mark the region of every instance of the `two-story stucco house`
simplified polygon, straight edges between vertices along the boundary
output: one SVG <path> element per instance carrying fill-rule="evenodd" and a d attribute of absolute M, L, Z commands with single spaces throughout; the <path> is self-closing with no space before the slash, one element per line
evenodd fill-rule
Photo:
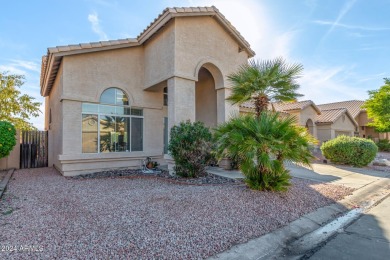
<path fill-rule="evenodd" d="M 45 97 L 45 127 L 49 134 L 49 166 L 53 166 L 66 176 L 69 176 L 121 167 L 139 167 L 142 159 L 148 156 L 161 162 L 170 159 L 167 155 L 168 129 L 182 120 L 201 121 L 208 126 L 214 126 L 227 120 L 230 114 L 239 111 L 238 106 L 232 106 L 225 100 L 229 95 L 229 87 L 226 76 L 235 71 L 250 58 L 254 56 L 254 52 L 248 43 L 215 7 L 198 7 L 196 8 L 169 8 L 164 10 L 137 38 L 89 43 L 48 48 L 47 54 L 42 58 L 41 81 L 41 95 Z"/>

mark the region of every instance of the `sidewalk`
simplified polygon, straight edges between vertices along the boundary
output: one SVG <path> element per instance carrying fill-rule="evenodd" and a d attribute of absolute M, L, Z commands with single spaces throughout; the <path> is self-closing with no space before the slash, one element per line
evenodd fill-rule
<path fill-rule="evenodd" d="M 258 238 L 253 239 L 243 244 L 237 245 L 228 250 L 210 258 L 211 259 L 298 259 L 317 246 L 333 236 L 341 229 L 351 223 L 372 207 L 385 198 L 390 194 L 390 173 L 361 168 L 346 167 L 324 164 L 313 164 L 313 169 L 308 169 L 300 166 L 292 165 L 286 165 L 290 171 L 292 176 L 299 178 L 307 179 L 324 183 L 343 185 L 357 189 L 353 194 L 334 204 L 321 208 L 294 221 L 282 228 Z M 238 171 L 225 171 L 221 169 L 211 168 L 207 172 L 219 175 L 234 178 L 241 178 L 244 176 Z M 328 257 L 319 259 L 333 259 Z M 337 257 L 332 257 L 335 259 L 341 259 Z"/>
<path fill-rule="evenodd" d="M 324 164 L 312 164 L 312 169 L 307 168 L 290 164 L 286 168 L 290 170 L 291 175 L 294 177 L 316 181 L 318 182 L 329 183 L 340 185 L 344 185 L 352 188 L 359 189 L 378 180 L 383 179 L 390 178 L 390 172 L 383 172 L 362 168 L 357 168 Z M 207 171 L 213 174 L 229 178 L 245 178 L 239 170 L 224 170 L 218 167 L 210 167 Z"/>

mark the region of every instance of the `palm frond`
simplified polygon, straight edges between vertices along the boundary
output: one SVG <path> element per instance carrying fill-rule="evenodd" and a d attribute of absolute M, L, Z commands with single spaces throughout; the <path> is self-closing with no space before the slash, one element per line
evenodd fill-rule
<path fill-rule="evenodd" d="M 289 64 L 282 58 L 280 57 L 273 60 L 267 60 L 257 61 L 253 59 L 249 60 L 248 64 L 242 65 L 237 72 L 231 74 L 227 77 L 232 86 L 232 95 L 226 99 L 235 104 L 240 104 L 251 100 L 257 96 L 266 96 L 271 101 L 288 101 L 295 100 L 303 95 L 297 93 L 299 86 L 297 79 L 301 77 L 303 69 L 302 65 L 297 63 Z"/>

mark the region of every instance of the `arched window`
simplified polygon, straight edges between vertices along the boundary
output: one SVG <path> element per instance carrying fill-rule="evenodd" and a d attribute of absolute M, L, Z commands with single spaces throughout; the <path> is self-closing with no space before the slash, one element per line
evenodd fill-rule
<path fill-rule="evenodd" d="M 128 97 L 123 91 L 117 88 L 107 88 L 101 95 L 99 103 L 82 103 L 82 152 L 87 153 L 127 152 L 143 150 L 143 113 L 142 109 L 132 108 L 130 106 Z"/>
<path fill-rule="evenodd" d="M 108 88 L 101 94 L 100 101 L 101 104 L 108 104 L 122 106 L 128 106 L 129 104 L 128 98 L 125 93 L 121 90 L 117 88 Z"/>

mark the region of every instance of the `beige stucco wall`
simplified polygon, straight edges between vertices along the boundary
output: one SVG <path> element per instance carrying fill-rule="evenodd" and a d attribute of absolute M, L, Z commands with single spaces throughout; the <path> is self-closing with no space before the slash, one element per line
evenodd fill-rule
<path fill-rule="evenodd" d="M 62 154 L 63 136 L 63 124 L 62 120 L 63 116 L 63 112 L 62 110 L 63 104 L 61 101 L 63 90 L 63 65 L 61 64 L 58 71 L 55 81 L 51 90 L 50 96 L 44 100 L 48 103 L 48 105 L 45 111 L 46 112 L 45 123 L 45 130 L 48 130 L 48 166 L 55 166 L 59 168 L 61 167 L 58 157 L 59 154 Z M 51 122 L 49 122 L 50 116 L 50 109 L 52 114 L 51 118 Z"/>
<path fill-rule="evenodd" d="M 301 126 L 305 126 L 304 124 L 302 125 L 301 122 L 300 112 L 298 111 L 288 111 L 288 114 L 293 117 L 295 118 L 295 122 L 299 125 Z"/>
<path fill-rule="evenodd" d="M 167 24 L 156 34 L 144 44 L 144 48 L 145 54 L 143 60 L 144 65 L 145 81 L 145 88 L 152 86 L 170 78 L 175 75 L 175 45 L 176 41 L 175 20 L 172 20 Z"/>
<path fill-rule="evenodd" d="M 175 30 L 176 41 L 175 48 L 175 74 L 190 78 L 195 76 L 202 63 L 211 62 L 221 70 L 222 74 L 226 76 L 238 69 L 240 65 L 247 62 L 248 54 L 244 51 L 239 52 L 239 47 L 237 43 L 222 27 L 216 20 L 211 17 L 180 17 L 176 19 Z"/>
<path fill-rule="evenodd" d="M 315 124 L 315 120 L 317 116 L 317 112 L 312 106 L 308 106 L 301 110 L 299 114 L 299 122 L 301 126 L 306 126 L 307 121 L 310 120 L 311 120 L 312 125 L 310 130 L 313 137 L 314 136 L 317 140 L 318 138 L 317 128 Z"/>
<path fill-rule="evenodd" d="M 350 136 L 354 136 L 355 128 L 355 126 L 351 120 L 347 115 L 344 115 L 344 119 L 343 121 L 343 116 L 340 116 L 334 123 L 330 124 L 324 124 L 318 125 L 316 126 L 317 130 L 317 139 L 321 142 L 327 141 L 336 137 L 341 134 Z"/>
<path fill-rule="evenodd" d="M 163 104 L 163 91 L 144 91 L 144 55 L 143 48 L 139 47 L 128 48 L 63 57 L 63 83 L 64 89 L 61 101 L 63 112 L 63 129 L 62 152 L 58 152 L 60 164 L 55 167 L 66 175 L 74 175 L 84 172 L 103 170 L 109 168 L 139 166 L 141 157 L 152 156 L 157 159 L 162 158 L 163 150 L 163 119 L 164 115 Z M 99 103 L 101 92 L 110 87 L 116 87 L 123 90 L 128 96 L 131 107 L 143 108 L 144 122 L 143 152 L 120 152 L 116 155 L 108 154 L 82 154 L 82 102 L 88 102 Z"/>
<path fill-rule="evenodd" d="M 10 169 L 12 168 L 19 169 L 20 167 L 20 131 L 17 130 L 16 137 L 15 135 L 16 140 L 16 144 L 13 149 L 7 157 L 3 158 L 0 159 L 0 170 Z"/>
<path fill-rule="evenodd" d="M 357 121 L 359 125 L 359 136 L 362 137 L 367 138 L 371 138 L 375 140 L 376 141 L 381 138 L 384 138 L 384 135 L 377 132 L 376 132 L 374 128 L 372 127 L 367 126 L 368 123 L 372 121 L 368 118 L 367 113 L 366 111 L 361 111 L 361 112 L 357 117 Z"/>
<path fill-rule="evenodd" d="M 351 137 L 352 136 L 353 136 L 354 131 L 356 126 L 355 126 L 350 118 L 346 115 L 341 115 L 332 125 L 332 129 L 336 131 L 343 132 L 349 132 Z"/>
<path fill-rule="evenodd" d="M 318 125 L 316 126 L 317 130 L 317 138 L 321 143 L 325 141 L 327 141 L 331 139 L 331 125 L 329 124 L 325 125 Z"/>
<path fill-rule="evenodd" d="M 175 75 L 181 77 L 197 80 L 198 72 L 203 65 L 210 71 L 214 79 L 217 91 L 217 118 L 218 124 L 229 119 L 230 115 L 238 113 L 238 106 L 233 106 L 225 100 L 230 94 L 229 90 L 224 88 L 229 88 L 230 84 L 227 79 L 228 75 L 236 71 L 243 64 L 247 62 L 248 54 L 244 51 L 239 51 L 239 47 L 236 41 L 211 17 L 178 17 L 175 22 Z"/>
<path fill-rule="evenodd" d="M 66 175 L 75 175 L 80 173 L 120 167 L 139 167 L 143 158 L 150 156 L 161 161 L 163 153 L 163 118 L 168 115 L 170 127 L 184 120 L 196 120 L 196 114 L 203 115 L 199 119 L 209 125 L 226 121 L 230 116 L 238 111 L 238 106 L 231 106 L 225 99 L 230 95 L 229 84 L 226 77 L 247 62 L 248 54 L 240 50 L 235 40 L 211 17 L 183 17 L 172 20 L 141 46 L 64 56 L 56 81 L 47 100 L 48 106 L 45 110 L 47 114 L 52 110 L 52 121 L 49 132 L 49 166 L 53 165 Z M 111 86 L 121 89 L 127 94 L 131 107 L 143 108 L 144 116 L 143 152 L 131 152 L 82 154 L 82 125 L 81 106 L 83 102 L 98 103 L 102 92 Z M 213 78 L 200 83 L 197 95 L 196 82 L 204 76 L 198 74 L 202 67 L 208 68 Z M 163 89 L 166 85 L 168 88 L 169 104 L 168 108 L 163 106 Z M 200 103 L 206 103 L 213 107 L 212 111 Z M 199 105 L 195 105 L 197 98 Z"/>
<path fill-rule="evenodd" d="M 365 111 L 361 111 L 355 120 L 356 120 L 360 127 L 361 126 L 366 126 L 369 121 L 367 114 L 367 112 Z"/>
<path fill-rule="evenodd" d="M 312 106 L 308 106 L 300 111 L 299 116 L 299 121 L 301 126 L 305 126 L 307 121 L 307 120 L 311 119 L 314 123 L 317 116 L 317 112 L 316 111 Z"/>
<path fill-rule="evenodd" d="M 215 127 L 217 124 L 217 90 L 215 89 L 215 85 L 213 77 L 207 69 L 202 69 L 199 73 L 199 79 L 195 86 L 195 92 L 196 110 L 195 114 L 196 118 L 196 121 L 200 121 L 204 123 L 207 127 Z"/>
<path fill-rule="evenodd" d="M 67 99 L 88 102 L 98 102 L 101 94 L 104 90 L 110 87 L 116 87 L 125 91 L 132 106 L 143 105 L 154 106 L 157 104 L 162 105 L 162 102 L 156 102 L 157 94 L 144 94 L 143 90 L 144 80 L 144 52 L 142 47 L 132 47 L 128 48 L 89 53 L 77 55 L 67 56 L 63 58 L 64 76 L 64 88 L 63 99 Z"/>

